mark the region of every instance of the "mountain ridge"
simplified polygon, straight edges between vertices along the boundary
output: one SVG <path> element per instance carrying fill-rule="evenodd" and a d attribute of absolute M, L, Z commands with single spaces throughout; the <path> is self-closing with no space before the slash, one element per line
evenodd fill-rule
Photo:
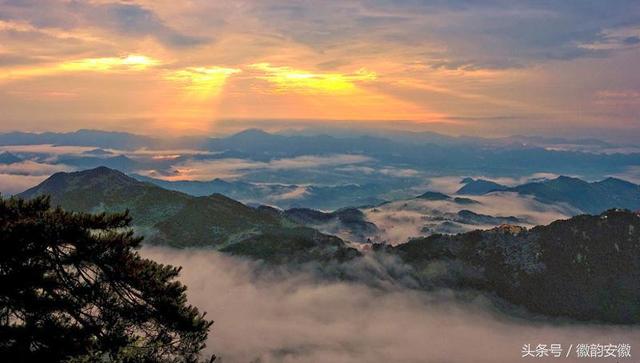
<path fill-rule="evenodd" d="M 509 302 L 526 307 L 531 312 L 544 314 L 548 316 L 565 317 L 581 320 L 612 322 L 618 324 L 635 324 L 640 322 L 640 246 L 640 213 L 620 209 L 613 209 L 598 215 L 582 215 L 531 228 L 506 225 L 487 230 L 480 230 L 454 235 L 434 235 L 424 238 L 418 238 L 394 247 L 378 245 L 374 249 L 396 255 L 409 264 L 431 284 L 443 287 L 470 288 L 496 294 Z M 439 266 L 436 274 L 430 266 Z"/>
<path fill-rule="evenodd" d="M 483 195 L 495 192 L 515 192 L 521 195 L 531 196 L 545 203 L 565 203 L 586 213 L 597 214 L 612 208 L 620 208 L 632 210 L 640 210 L 640 185 L 614 177 L 608 177 L 599 181 L 591 182 L 585 181 L 579 178 L 561 175 L 556 178 L 526 183 L 512 187 L 508 187 L 494 182 L 482 179 L 471 179 L 455 193 L 462 195 Z"/>
<path fill-rule="evenodd" d="M 134 220 L 134 228 L 144 236 L 147 243 L 177 247 L 209 246 L 221 249 L 236 245 L 235 249 L 243 252 L 242 246 L 264 240 L 264 234 L 273 238 L 281 236 L 284 244 L 263 247 L 265 261 L 279 262 L 283 257 L 275 258 L 277 249 L 294 252 L 298 259 L 306 259 L 306 252 L 295 248 L 307 248 L 312 244 L 314 256 L 322 255 L 326 260 L 338 256 L 354 256 L 358 255 L 339 238 L 325 235 L 306 227 L 297 225 L 278 215 L 263 209 L 252 208 L 221 194 L 197 197 L 175 191 L 167 190 L 152 184 L 139 181 L 120 172 L 106 167 L 70 173 L 64 172 L 56 173 L 38 185 L 16 196 L 27 199 L 42 195 L 50 195 L 52 205 L 59 205 L 64 209 L 79 212 L 122 212 L 127 209 Z"/>

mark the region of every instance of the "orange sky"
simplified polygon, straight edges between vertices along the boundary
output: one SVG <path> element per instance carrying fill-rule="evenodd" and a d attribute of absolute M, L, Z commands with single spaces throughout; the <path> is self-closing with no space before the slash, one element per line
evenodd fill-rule
<path fill-rule="evenodd" d="M 640 49 L 640 19 L 627 15 L 639 8 L 631 2 L 611 2 L 607 19 L 600 17 L 598 6 L 573 5 L 539 6 L 534 2 L 468 5 L 461 0 L 448 2 L 288 1 L 89 1 L 77 3 L 62 0 L 18 4 L 0 0 L 0 130 L 71 130 L 79 128 L 113 129 L 149 133 L 217 133 L 218 120 L 241 119 L 266 119 L 309 120 L 340 125 L 341 120 L 408 120 L 407 128 L 437 127 L 440 132 L 486 134 L 549 132 L 555 128 L 636 128 L 640 109 Z"/>

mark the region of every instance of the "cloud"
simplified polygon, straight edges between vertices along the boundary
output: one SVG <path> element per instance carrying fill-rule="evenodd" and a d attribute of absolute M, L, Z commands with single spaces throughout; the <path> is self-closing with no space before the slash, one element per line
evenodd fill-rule
<path fill-rule="evenodd" d="M 316 156 L 312 155 L 306 156 L 302 156 L 286 159 L 276 159 L 268 163 L 268 169 L 272 169 L 276 170 L 283 169 L 301 169 L 319 166 L 330 166 L 361 163 L 373 160 L 370 157 L 362 155 L 344 154 L 336 154 L 338 155 L 322 156 Z"/>
<path fill-rule="evenodd" d="M 190 302 L 208 313 L 207 317 L 216 320 L 209 335 L 208 350 L 220 356 L 223 362 L 299 363 L 332 362 L 340 363 L 385 362 L 429 363 L 446 362 L 510 363 L 520 361 L 522 344 L 561 344 L 567 349 L 570 344 L 585 343 L 590 344 L 625 343 L 635 347 L 640 341 L 640 332 L 637 328 L 546 322 L 529 322 L 524 319 L 512 319 L 492 313 L 486 300 L 478 298 L 469 303 L 458 302 L 447 292 L 426 293 L 398 287 L 373 288 L 358 282 L 332 282 L 314 277 L 313 273 L 278 271 L 271 270 L 257 263 L 225 256 L 211 250 L 176 250 L 157 248 L 143 248 L 142 255 L 160 262 L 184 266 L 179 279 L 188 286 L 187 294 Z M 365 266 L 352 266 L 366 276 Z M 581 362 L 572 354 L 565 362 Z"/>
<path fill-rule="evenodd" d="M 143 55 L 130 54 L 122 57 L 112 57 L 90 58 L 76 59 L 62 62 L 55 64 L 22 69 L 18 69 L 0 76 L 0 80 L 12 80 L 49 75 L 58 75 L 63 73 L 82 72 L 103 72 L 142 71 L 160 64 L 160 61 Z"/>
<path fill-rule="evenodd" d="M 636 36 L 628 36 L 630 37 L 626 37 L 621 41 L 626 45 L 633 45 L 640 44 L 640 37 Z"/>
<path fill-rule="evenodd" d="M 58 155 L 63 154 L 81 154 L 82 152 L 89 151 L 95 149 L 95 147 L 89 146 L 65 146 L 49 144 L 38 144 L 36 145 L 8 145 L 0 146 L 0 151 L 8 151 L 14 153 L 42 153 Z"/>
<path fill-rule="evenodd" d="M 307 187 L 303 186 L 297 186 L 293 190 L 281 194 L 275 195 L 271 198 L 275 201 L 291 200 L 300 199 L 306 196 L 308 193 Z"/>
<path fill-rule="evenodd" d="M 633 167 L 628 167 L 624 172 L 612 175 L 610 176 L 623 179 L 629 181 L 633 183 L 640 184 L 640 166 L 631 166 Z"/>
<path fill-rule="evenodd" d="M 264 75 L 259 77 L 275 85 L 277 91 L 282 92 L 321 93 L 351 93 L 356 87 L 356 82 L 371 81 L 376 79 L 377 75 L 373 72 L 361 69 L 352 74 L 330 73 L 318 73 L 281 66 L 273 66 L 268 63 L 251 64 L 250 67 L 264 73 Z"/>
<path fill-rule="evenodd" d="M 378 226 L 380 233 L 375 236 L 375 241 L 383 241 L 394 245 L 406 242 L 411 238 L 430 234 L 423 231 L 423 227 L 442 226 L 443 221 L 442 217 L 446 214 L 453 215 L 462 210 L 469 210 L 478 214 L 507 217 L 512 216 L 517 217 L 523 221 L 517 224 L 527 227 L 533 227 L 537 225 L 547 224 L 555 220 L 568 218 L 580 212 L 574 208 L 561 204 L 548 204 L 542 203 L 529 196 L 522 196 L 512 192 L 493 193 L 482 196 L 473 196 L 472 199 L 480 203 L 461 205 L 450 200 L 438 201 L 432 201 L 421 199 L 413 199 L 396 201 L 365 210 L 367 219 Z M 453 233 L 478 229 L 492 228 L 496 225 L 490 224 L 482 225 L 457 223 Z"/>
<path fill-rule="evenodd" d="M 323 2 L 312 7 L 299 4 L 284 5 L 272 2 L 251 3 L 248 7 L 250 15 L 263 19 L 280 19 L 271 23 L 271 28 L 281 34 L 314 48 L 332 49 L 341 44 L 344 48 L 355 47 L 365 42 L 373 45 L 369 49 L 357 47 L 359 51 L 375 53 L 388 44 L 405 46 L 407 53 L 414 55 L 422 53 L 424 61 L 430 66 L 436 68 L 476 70 L 518 68 L 548 60 L 562 60 L 606 55 L 603 49 L 590 49 L 582 45 L 609 39 L 608 33 L 618 31 L 619 25 L 639 24 L 637 17 L 638 5 L 632 1 L 596 2 L 550 2 L 528 1 L 514 2 L 506 0 L 475 2 L 461 1 L 393 1 Z"/>
<path fill-rule="evenodd" d="M 21 162 L 9 164 L 0 164 L 0 193 L 5 194 L 16 194 L 36 185 L 43 181 L 52 174 L 58 172 L 66 172 L 76 170 L 70 166 L 58 164 L 50 164 L 35 162 L 30 160 L 26 160 Z"/>
<path fill-rule="evenodd" d="M 25 21 L 35 28 L 40 29 L 56 29 L 65 30 L 98 27 L 109 32 L 129 37 L 151 37 L 156 39 L 164 45 L 170 47 L 189 47 L 205 44 L 212 40 L 208 37 L 190 35 L 180 31 L 169 25 L 150 8 L 131 2 L 83 2 L 50 1 L 18 4 L 5 2 L 0 13 L 0 20 Z"/>
<path fill-rule="evenodd" d="M 385 166 L 376 168 L 367 166 L 347 166 L 345 167 L 338 168 L 335 170 L 342 171 L 351 172 L 364 174 L 369 175 L 376 173 L 389 176 L 403 178 L 407 178 L 416 177 L 422 174 L 417 170 L 409 168 L 400 168 L 389 166 Z"/>
<path fill-rule="evenodd" d="M 581 44 L 580 46 L 587 49 L 598 50 L 605 50 L 609 51 L 618 50 L 627 50 L 636 48 L 640 41 L 640 27 L 637 23 L 630 26 L 624 26 L 601 30 L 601 37 L 596 41 L 589 43 Z"/>
<path fill-rule="evenodd" d="M 52 174 L 58 172 L 66 172 L 76 170 L 70 166 L 61 164 L 51 164 L 43 162 L 38 162 L 31 160 L 25 160 L 20 162 L 8 164 L 0 164 L 0 193 L 12 195 L 21 192 L 38 184 L 45 180 Z M 17 151 L 6 147 L 0 147 L 0 153 L 4 150 Z"/>
<path fill-rule="evenodd" d="M 11 195 L 19 193 L 34 186 L 35 186 L 45 180 L 49 175 L 32 175 L 12 174 L 8 174 L 0 172 L 0 194 L 7 195 Z"/>
<path fill-rule="evenodd" d="M 206 38 L 188 35 L 180 32 L 169 26 L 152 11 L 139 5 L 131 3 L 114 3 L 110 4 L 99 5 L 93 8 L 87 8 L 87 13 L 90 14 L 90 20 L 109 29 L 112 29 L 120 33 L 129 35 L 152 36 L 156 38 L 164 44 L 173 47 L 181 47 L 198 45 L 203 44 L 210 40 Z"/>
<path fill-rule="evenodd" d="M 626 104 L 629 105 L 640 104 L 640 91 L 632 90 L 604 90 L 596 92 L 596 100 L 599 104 L 610 105 L 622 105 Z"/>
<path fill-rule="evenodd" d="M 480 179 L 492 181 L 502 185 L 512 187 L 531 182 L 547 179 L 553 179 L 558 177 L 558 174 L 542 172 L 518 177 L 501 177 L 481 175 L 466 176 L 475 179 Z M 462 182 L 463 176 L 442 176 L 440 177 L 431 177 L 427 179 L 427 184 L 421 187 L 423 191 L 428 190 L 441 192 L 447 194 L 453 194 L 463 186 Z"/>
<path fill-rule="evenodd" d="M 0 67 L 12 66 L 21 65 L 29 65 L 41 62 L 40 58 L 28 56 L 16 54 L 0 54 Z"/>
<path fill-rule="evenodd" d="M 412 120 L 426 127 L 452 133 L 490 134 L 497 135 L 527 132 L 556 133 L 562 125 L 565 132 L 576 132 L 576 125 L 603 129 L 632 129 L 638 103 L 625 103 L 626 107 L 605 107 L 589 98 L 605 85 L 613 89 L 629 89 L 637 82 L 635 68 L 639 35 L 638 1 L 518 1 L 498 0 L 475 2 L 459 0 L 391 1 L 359 0 L 352 1 L 284 2 L 274 0 L 233 2 L 194 0 L 189 2 L 127 1 L 54 1 L 2 1 L 0 17 L 0 64 L 12 71 L 21 67 L 140 54 L 162 61 L 162 69 L 117 75 L 89 74 L 22 80 L 0 88 L 0 106 L 6 113 L 2 127 L 41 130 L 47 125 L 60 130 L 101 120 L 113 127 L 120 126 L 139 131 L 161 133 L 168 127 L 184 133 L 210 131 L 212 120 L 222 118 L 307 119 L 344 120 Z M 223 83 L 216 77 L 196 81 L 203 69 L 212 67 L 244 70 Z M 222 90 L 214 102 L 186 102 L 191 90 Z M 163 78 L 175 70 L 180 82 L 162 82 Z M 146 119 L 140 123 L 116 124 L 114 119 Z M 576 106 L 582 110 L 580 120 L 574 119 Z M 31 107 L 34 98 L 40 100 L 38 109 Z M 502 115 L 514 116 L 496 121 Z"/>
<path fill-rule="evenodd" d="M 228 77 L 241 71 L 240 69 L 209 66 L 211 67 L 190 67 L 170 72 L 164 78 L 183 84 L 184 88 L 189 91 L 189 94 L 201 97 L 207 97 L 218 94 L 224 85 Z"/>
<path fill-rule="evenodd" d="M 28 160 L 10 164 L 0 164 L 0 173 L 4 174 L 8 174 L 28 176 L 48 176 L 54 173 L 64 171 L 71 171 L 74 169 L 66 165 L 58 164 L 51 164 L 41 163 Z"/>
<path fill-rule="evenodd" d="M 427 190 L 435 191 L 447 194 L 453 194 L 462 187 L 461 181 L 463 177 L 457 176 L 444 176 L 442 177 L 433 177 L 428 179 L 428 184 L 424 187 L 426 191 Z"/>
<path fill-rule="evenodd" d="M 203 161 L 188 161 L 184 163 L 173 166 L 174 175 L 165 179 L 172 180 L 209 180 L 215 178 L 234 178 L 255 170 L 285 170 L 302 169 L 363 163 L 371 160 L 371 158 L 362 155 L 340 154 L 339 155 L 323 156 L 301 156 L 293 158 L 281 159 L 275 159 L 268 162 L 263 162 L 244 159 L 236 159 L 232 158 Z"/>

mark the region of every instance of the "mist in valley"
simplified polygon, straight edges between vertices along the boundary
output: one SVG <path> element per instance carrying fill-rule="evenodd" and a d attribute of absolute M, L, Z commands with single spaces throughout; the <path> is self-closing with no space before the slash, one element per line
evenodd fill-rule
<path fill-rule="evenodd" d="M 520 362 L 522 344 L 561 344 L 565 350 L 571 345 L 582 344 L 630 344 L 632 349 L 640 344 L 640 329 L 625 327 L 552 320 L 529 316 L 525 313 L 511 314 L 498 313 L 488 298 L 457 299 L 452 291 L 423 292 L 407 288 L 412 283 L 398 284 L 383 282 L 376 284 L 371 280 L 384 278 L 384 274 L 376 275 L 373 265 L 350 265 L 352 276 L 359 276 L 362 280 L 343 281 L 321 278 L 312 266 L 295 270 L 268 267 L 258 262 L 227 256 L 209 249 L 192 249 L 180 250 L 156 247 L 144 247 L 142 256 L 164 263 L 182 266 L 180 280 L 187 285 L 190 303 L 197 306 L 215 321 L 209 337 L 208 350 L 220 356 L 221 362 L 339 362 Z M 380 263 L 380 270 L 389 270 L 394 261 L 368 262 L 374 265 Z M 570 358 L 560 358 L 567 362 L 585 361 L 571 353 Z M 535 362 L 552 361 L 559 358 L 528 358 Z M 403 266 L 395 266 L 396 273 L 401 273 Z"/>

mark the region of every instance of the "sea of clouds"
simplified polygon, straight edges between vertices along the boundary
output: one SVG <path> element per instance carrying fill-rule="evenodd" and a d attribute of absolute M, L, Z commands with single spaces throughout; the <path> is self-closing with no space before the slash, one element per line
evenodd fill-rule
<path fill-rule="evenodd" d="M 636 328 L 510 317 L 495 311 L 487 299 L 479 298 L 462 302 L 448 292 L 424 292 L 392 284 L 381 284 L 377 286 L 353 280 L 349 282 L 320 278 L 311 271 L 298 270 L 294 271 L 272 270 L 257 262 L 226 256 L 212 250 L 177 250 L 165 248 L 143 248 L 142 255 L 160 262 L 183 266 L 180 280 L 187 285 L 189 301 L 207 314 L 215 322 L 210 333 L 207 350 L 219 355 L 223 363 L 248 362 L 333 362 L 338 363 L 383 362 L 456 362 L 502 363 L 523 361 L 521 351 L 524 344 L 562 344 L 565 350 L 572 344 L 594 344 L 623 343 L 632 345 L 632 355 L 640 346 L 640 329 Z M 563 362 L 585 362 L 573 354 Z M 557 358 L 527 359 L 537 362 L 554 362 Z M 371 276 L 363 266 L 353 266 L 362 269 L 363 276 Z"/>

